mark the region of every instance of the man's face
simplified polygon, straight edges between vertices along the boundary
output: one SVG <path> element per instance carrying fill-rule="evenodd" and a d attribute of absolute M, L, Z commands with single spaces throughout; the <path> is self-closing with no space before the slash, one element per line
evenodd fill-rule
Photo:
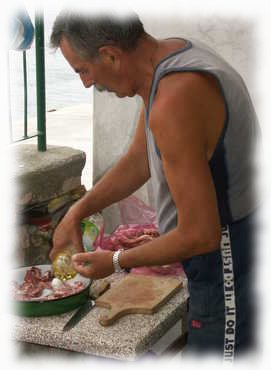
<path fill-rule="evenodd" d="M 84 86 L 87 88 L 94 86 L 96 87 L 98 91 L 103 91 L 114 92 L 117 96 L 122 97 L 129 95 L 120 85 L 120 79 L 116 72 L 107 65 L 100 61 L 94 62 L 87 61 L 78 56 L 74 50 L 70 46 L 68 41 L 64 37 L 60 43 L 60 48 L 63 55 L 68 62 L 74 70 L 79 76 Z"/>

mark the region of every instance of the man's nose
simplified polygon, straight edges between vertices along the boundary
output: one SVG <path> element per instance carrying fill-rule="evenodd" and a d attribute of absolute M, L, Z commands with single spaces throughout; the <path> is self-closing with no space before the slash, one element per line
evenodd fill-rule
<path fill-rule="evenodd" d="M 85 88 L 87 88 L 91 87 L 94 83 L 94 81 L 88 77 L 83 75 L 80 75 L 80 78 Z"/>

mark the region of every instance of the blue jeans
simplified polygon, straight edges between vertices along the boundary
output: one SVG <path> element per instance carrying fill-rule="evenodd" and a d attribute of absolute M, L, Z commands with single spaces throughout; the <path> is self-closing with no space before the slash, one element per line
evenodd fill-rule
<path fill-rule="evenodd" d="M 185 353 L 193 355 L 200 354 L 217 354 L 227 360 L 233 360 L 234 356 L 247 352 L 255 348 L 253 337 L 255 320 L 255 314 L 253 284 L 254 278 L 253 259 L 255 227 L 254 216 L 249 216 L 222 229 L 222 240 L 220 248 L 216 251 L 204 255 L 196 256 L 182 263 L 187 276 L 190 296 L 189 302 L 188 325 L 188 340 Z"/>

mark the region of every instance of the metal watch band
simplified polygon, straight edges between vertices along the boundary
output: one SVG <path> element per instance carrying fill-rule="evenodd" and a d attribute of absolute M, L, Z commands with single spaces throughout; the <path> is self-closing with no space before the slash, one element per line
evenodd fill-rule
<path fill-rule="evenodd" d="M 122 268 L 121 267 L 119 263 L 119 257 L 120 253 L 124 250 L 122 249 L 119 250 L 115 252 L 114 251 L 112 262 L 113 260 L 113 265 L 115 273 L 116 272 L 122 272 L 126 270 Z"/>

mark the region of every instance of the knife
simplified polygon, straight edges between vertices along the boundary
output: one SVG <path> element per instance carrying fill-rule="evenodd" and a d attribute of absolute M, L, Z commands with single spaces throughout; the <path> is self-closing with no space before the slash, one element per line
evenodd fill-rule
<path fill-rule="evenodd" d="M 80 307 L 72 316 L 64 326 L 62 330 L 67 331 L 71 329 L 79 323 L 90 311 L 95 305 L 95 300 L 107 290 L 109 289 L 110 285 L 111 284 L 107 281 L 102 281 L 95 291 L 94 288 L 92 292 L 90 295 L 90 299 L 89 299 L 82 305 Z"/>

